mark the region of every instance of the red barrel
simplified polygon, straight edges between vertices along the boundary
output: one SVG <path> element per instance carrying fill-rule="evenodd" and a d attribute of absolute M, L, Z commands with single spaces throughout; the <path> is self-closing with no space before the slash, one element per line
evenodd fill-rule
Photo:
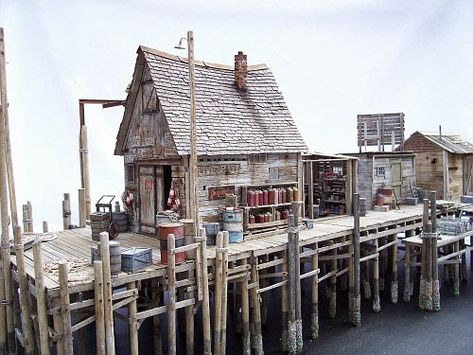
<path fill-rule="evenodd" d="M 249 190 L 247 194 L 247 198 L 248 206 L 250 207 L 254 207 L 255 205 L 255 192 L 253 190 Z"/>
<path fill-rule="evenodd" d="M 289 211 L 287 210 L 283 210 L 281 214 L 281 218 L 282 220 L 286 220 L 288 219 Z"/>
<path fill-rule="evenodd" d="M 259 197 L 259 204 L 260 206 L 264 205 L 264 195 L 262 190 L 260 190 L 258 191 Z"/>
<path fill-rule="evenodd" d="M 266 190 L 263 190 L 263 203 L 264 205 L 268 205 L 269 204 L 268 199 L 268 190 L 264 189 Z"/>
<path fill-rule="evenodd" d="M 184 228 L 182 223 L 165 223 L 159 225 L 159 233 L 161 256 L 161 263 L 166 264 L 168 263 L 167 242 L 167 238 L 169 234 L 173 234 L 175 237 L 175 246 L 180 247 L 184 245 Z M 177 265 L 185 261 L 185 253 L 181 252 L 176 254 L 175 261 Z"/>
<path fill-rule="evenodd" d="M 250 215 L 249 220 L 249 222 L 250 224 L 254 224 L 256 221 L 256 217 L 254 215 Z"/>
<path fill-rule="evenodd" d="M 255 193 L 254 200 L 255 198 L 255 202 L 254 206 L 257 207 L 260 205 L 259 202 L 259 190 L 255 190 L 254 193 Z"/>
<path fill-rule="evenodd" d="M 267 222 L 269 222 L 269 216 L 266 212 L 264 215 L 264 220 L 265 224 Z"/>
<path fill-rule="evenodd" d="M 270 205 L 275 204 L 274 196 L 275 198 L 274 188 L 273 190 L 272 188 L 268 190 L 268 204 Z"/>

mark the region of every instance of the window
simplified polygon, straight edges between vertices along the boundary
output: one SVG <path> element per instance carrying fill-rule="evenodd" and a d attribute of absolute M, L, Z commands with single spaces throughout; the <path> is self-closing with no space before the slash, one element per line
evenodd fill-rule
<path fill-rule="evenodd" d="M 133 182 L 134 180 L 134 165 L 132 164 L 129 164 L 125 165 L 125 177 L 127 182 Z"/>
<path fill-rule="evenodd" d="M 380 167 L 376 167 L 376 176 L 379 177 L 383 177 L 384 179 L 385 175 L 385 167 L 381 166 Z"/>

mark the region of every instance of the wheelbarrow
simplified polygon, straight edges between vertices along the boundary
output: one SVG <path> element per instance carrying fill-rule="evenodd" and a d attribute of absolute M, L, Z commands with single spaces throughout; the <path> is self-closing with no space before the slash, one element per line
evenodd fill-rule
<path fill-rule="evenodd" d="M 113 240 L 118 236 L 119 232 L 119 228 L 117 223 L 113 221 L 112 204 L 113 200 L 115 199 L 115 195 L 102 195 L 102 197 L 97 201 L 96 206 L 96 212 L 98 212 L 109 213 L 110 217 L 110 223 L 108 227 L 109 239 Z"/>

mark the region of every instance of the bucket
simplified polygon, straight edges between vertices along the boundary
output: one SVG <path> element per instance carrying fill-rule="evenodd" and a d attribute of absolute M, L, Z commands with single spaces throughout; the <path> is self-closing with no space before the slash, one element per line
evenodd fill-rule
<path fill-rule="evenodd" d="M 211 246 L 215 245 L 215 239 L 220 229 L 220 226 L 218 222 L 211 222 L 207 223 L 203 223 L 202 225 L 206 232 L 206 245 Z"/>
<path fill-rule="evenodd" d="M 159 233 L 161 256 L 161 263 L 166 264 L 168 263 L 167 242 L 167 238 L 169 234 L 174 234 L 175 238 L 175 246 L 180 247 L 184 245 L 184 230 L 183 223 L 165 223 L 159 225 Z M 176 254 L 175 259 L 176 264 L 179 264 L 185 261 L 185 253 L 181 252 Z"/>
<path fill-rule="evenodd" d="M 229 243 L 237 243 L 243 241 L 243 232 L 242 215 L 242 211 L 239 209 L 232 210 L 225 210 L 223 213 L 223 230 L 228 231 L 229 233 Z"/>
<path fill-rule="evenodd" d="M 156 216 L 156 226 L 159 226 L 161 224 L 170 223 L 172 222 L 170 218 L 166 215 L 159 212 L 158 213 Z"/>
<path fill-rule="evenodd" d="M 180 221 L 183 225 L 184 241 L 184 245 L 188 245 L 194 243 L 195 232 L 194 231 L 194 224 L 192 219 L 181 219 Z M 185 254 L 187 259 L 195 259 L 196 255 L 196 249 L 188 251 Z"/>

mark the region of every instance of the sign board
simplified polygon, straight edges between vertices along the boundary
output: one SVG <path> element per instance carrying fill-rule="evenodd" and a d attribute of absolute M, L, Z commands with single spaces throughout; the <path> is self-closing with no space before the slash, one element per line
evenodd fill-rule
<path fill-rule="evenodd" d="M 221 187 L 212 187 L 208 188 L 209 198 L 209 200 L 218 200 L 225 199 L 226 194 L 235 194 L 235 186 L 225 186 Z"/>

